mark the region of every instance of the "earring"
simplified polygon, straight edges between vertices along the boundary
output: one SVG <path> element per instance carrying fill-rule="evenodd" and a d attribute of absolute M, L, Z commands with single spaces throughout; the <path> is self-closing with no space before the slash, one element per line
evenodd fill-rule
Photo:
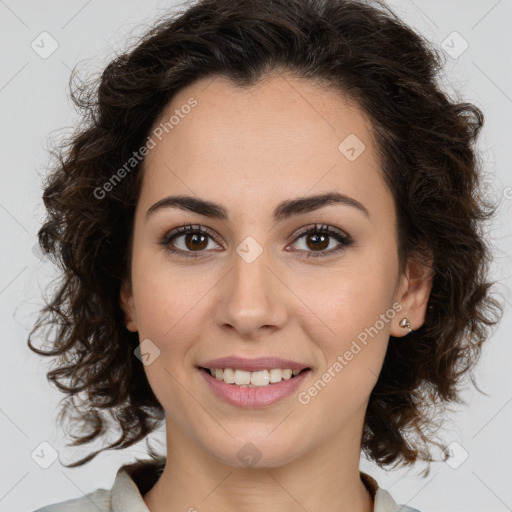
<path fill-rule="evenodd" d="M 403 318 L 400 322 L 400 324 L 399 325 L 404 328 L 407 328 L 409 332 L 413 332 L 412 331 L 409 320 L 407 318 Z"/>

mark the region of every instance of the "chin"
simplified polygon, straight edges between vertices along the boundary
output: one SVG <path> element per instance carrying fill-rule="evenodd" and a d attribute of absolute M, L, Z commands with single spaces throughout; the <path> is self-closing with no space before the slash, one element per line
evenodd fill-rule
<path fill-rule="evenodd" d="M 209 451 L 212 455 L 226 465 L 237 468 L 258 469 L 268 469 L 281 467 L 296 459 L 298 455 L 295 448 L 289 447 L 286 442 L 278 445 L 267 439 L 258 439 L 246 437 L 245 439 L 231 439 L 226 447 L 225 451 L 219 451 L 219 445 Z"/>

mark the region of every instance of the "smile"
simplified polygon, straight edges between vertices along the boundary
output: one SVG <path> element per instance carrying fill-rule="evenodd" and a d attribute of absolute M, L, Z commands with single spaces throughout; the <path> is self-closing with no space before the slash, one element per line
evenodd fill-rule
<path fill-rule="evenodd" d="M 223 369 L 215 368 L 216 369 L 209 368 L 205 369 L 214 377 L 228 384 L 233 384 L 238 386 L 257 387 L 261 387 L 278 383 L 284 380 L 288 380 L 297 375 L 302 371 L 299 369 L 281 369 L 275 368 L 256 371 L 249 371 L 238 369 L 227 368 Z"/>
<path fill-rule="evenodd" d="M 252 372 L 230 369 L 214 369 L 215 376 L 212 375 L 209 369 L 200 367 L 199 372 L 206 383 L 215 396 L 234 406 L 248 408 L 258 408 L 271 405 L 291 395 L 311 372 L 310 368 L 295 371 L 297 375 L 293 375 L 294 371 L 289 369 L 279 370 L 281 369 L 261 370 Z M 268 377 L 268 382 L 261 385 L 250 384 L 255 373 L 255 382 L 261 382 Z M 271 372 L 275 380 L 280 376 L 280 381 L 270 382 Z M 235 382 L 226 383 L 226 378 Z M 237 385 L 236 378 L 241 383 Z"/>

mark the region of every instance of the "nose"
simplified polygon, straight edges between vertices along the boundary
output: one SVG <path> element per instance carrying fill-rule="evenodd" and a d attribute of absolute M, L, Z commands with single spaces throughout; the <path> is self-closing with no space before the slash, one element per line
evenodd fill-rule
<path fill-rule="evenodd" d="M 287 321 L 288 312 L 286 300 L 290 298 L 291 293 L 278 275 L 280 271 L 272 265 L 266 251 L 264 250 L 256 259 L 246 258 L 244 254 L 234 253 L 232 259 L 233 265 L 227 276 L 222 281 L 216 291 L 217 295 L 216 300 L 217 307 L 215 317 L 220 328 L 235 331 L 237 339 L 248 339 L 255 340 L 268 335 L 269 331 L 280 330 Z"/>

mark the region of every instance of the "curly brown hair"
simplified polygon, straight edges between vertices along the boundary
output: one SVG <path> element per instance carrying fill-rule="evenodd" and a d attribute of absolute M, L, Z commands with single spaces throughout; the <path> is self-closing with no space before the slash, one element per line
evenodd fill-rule
<path fill-rule="evenodd" d="M 501 317 L 502 307 L 492 294 L 488 274 L 492 253 L 481 229 L 497 209 L 481 191 L 481 167 L 474 145 L 483 123 L 483 113 L 473 104 L 452 99 L 440 87 L 437 79 L 445 58 L 383 3 L 341 0 L 201 0 L 161 20 L 136 41 L 136 47 L 114 58 L 97 78 L 75 85 L 75 68 L 70 79 L 71 98 L 84 115 L 77 129 L 51 154 L 58 158 L 48 177 L 43 196 L 48 216 L 38 235 L 41 248 L 62 270 L 57 288 L 46 303 L 27 341 L 30 348 L 39 354 L 58 357 L 58 368 L 48 371 L 48 379 L 66 394 L 58 420 L 76 410 L 81 432 L 71 446 L 86 444 L 107 432 L 107 412 L 121 430 L 120 438 L 104 449 L 124 449 L 149 435 L 165 417 L 134 351 L 139 345 L 138 333 L 128 332 L 119 302 L 121 283 L 130 276 L 133 219 L 140 189 L 144 160 L 133 161 L 133 155 L 143 144 L 168 103 L 178 91 L 204 76 L 224 76 L 240 87 L 252 86 L 269 74 L 283 71 L 333 88 L 356 101 L 371 120 L 381 166 L 396 207 L 400 270 L 404 271 L 409 258 L 432 261 L 433 281 L 425 323 L 402 343 L 391 335 L 382 370 L 370 397 L 365 419 L 362 450 L 379 465 L 412 464 L 419 458 L 431 461 L 432 431 L 439 419 L 430 413 L 438 402 L 460 401 L 460 378 L 477 363 L 483 343 Z M 33 346 L 30 338 L 42 327 L 51 349 L 44 351 Z M 66 467 L 80 466 L 95 457 L 101 449 Z"/>

